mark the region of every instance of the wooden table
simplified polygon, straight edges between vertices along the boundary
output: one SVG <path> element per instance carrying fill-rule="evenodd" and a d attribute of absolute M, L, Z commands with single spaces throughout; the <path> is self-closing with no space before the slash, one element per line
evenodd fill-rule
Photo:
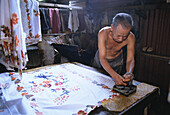
<path fill-rule="evenodd" d="M 151 112 L 150 109 L 153 103 L 156 103 L 156 101 L 159 97 L 159 88 L 145 83 L 141 83 L 134 80 L 134 84 L 138 85 L 137 86 L 137 90 L 136 92 L 132 94 L 127 97 L 122 95 L 120 95 L 116 97 L 103 101 L 101 106 L 94 109 L 89 115 L 123 115 L 121 114 L 130 115 L 134 115 L 138 114 L 139 115 L 143 115 L 145 111 L 145 113 L 149 113 Z M 98 72 L 103 72 L 101 71 L 96 69 L 89 66 L 84 65 L 76 62 L 73 63 L 84 68 L 90 69 L 90 70 Z"/>

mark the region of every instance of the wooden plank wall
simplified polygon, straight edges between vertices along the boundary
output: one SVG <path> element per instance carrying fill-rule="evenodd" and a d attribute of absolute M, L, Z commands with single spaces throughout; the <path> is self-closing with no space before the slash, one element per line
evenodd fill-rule
<path fill-rule="evenodd" d="M 140 21 L 140 38 L 141 42 L 140 44 L 141 52 L 137 52 L 136 69 L 135 78 L 140 81 L 143 81 L 150 84 L 160 87 L 161 101 L 161 102 L 166 103 L 167 101 L 168 90 L 170 82 L 170 8 L 166 8 L 168 9 L 157 9 L 147 10 L 146 13 L 146 19 L 141 18 Z M 142 52 L 142 48 L 147 46 L 154 48 L 152 53 L 146 53 Z"/>

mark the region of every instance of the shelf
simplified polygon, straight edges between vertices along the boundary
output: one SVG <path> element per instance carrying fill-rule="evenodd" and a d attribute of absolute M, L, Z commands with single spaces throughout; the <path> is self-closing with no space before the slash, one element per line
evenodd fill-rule
<path fill-rule="evenodd" d="M 170 57 L 166 56 L 163 56 L 155 54 L 148 53 L 142 52 L 139 53 L 146 56 L 157 58 L 165 61 L 170 61 Z"/>

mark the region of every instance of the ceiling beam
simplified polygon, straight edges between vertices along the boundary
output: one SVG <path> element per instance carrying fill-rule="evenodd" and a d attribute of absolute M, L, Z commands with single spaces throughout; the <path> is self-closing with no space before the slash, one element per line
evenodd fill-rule
<path fill-rule="evenodd" d="M 48 3 L 44 3 L 41 2 L 40 1 L 39 6 L 48 7 L 52 7 L 65 8 L 70 8 L 75 9 L 82 10 L 83 8 L 79 6 L 72 6 L 60 4 Z"/>

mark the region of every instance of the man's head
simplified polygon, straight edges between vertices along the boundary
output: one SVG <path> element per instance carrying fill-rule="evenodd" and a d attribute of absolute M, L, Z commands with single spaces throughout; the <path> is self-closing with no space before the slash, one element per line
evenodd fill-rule
<path fill-rule="evenodd" d="M 112 34 L 113 40 L 119 43 L 120 43 L 127 39 L 130 33 L 130 31 L 133 25 L 133 20 L 131 16 L 132 15 L 130 15 L 126 13 L 119 13 L 114 17 L 113 18 L 113 19 L 111 27 Z"/>

